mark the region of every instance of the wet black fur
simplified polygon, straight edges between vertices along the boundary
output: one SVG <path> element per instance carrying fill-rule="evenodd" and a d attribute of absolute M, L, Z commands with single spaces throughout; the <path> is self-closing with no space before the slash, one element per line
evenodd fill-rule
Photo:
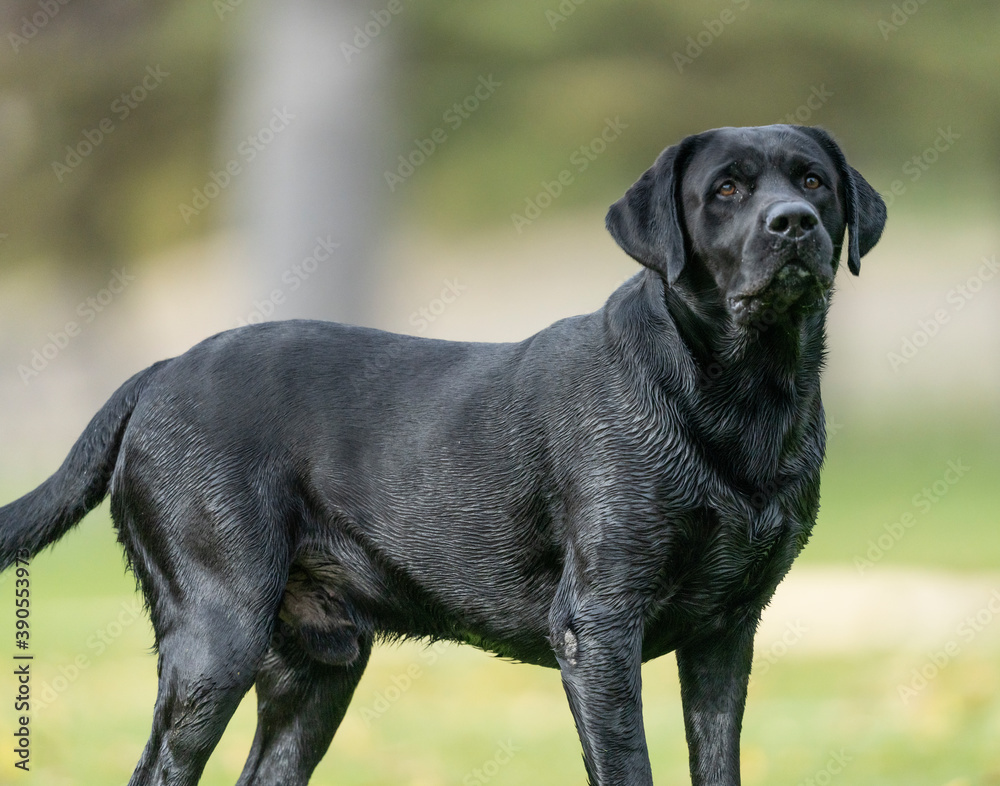
<path fill-rule="evenodd" d="M 159 656 L 159 687 L 151 736 L 131 784 L 194 784 L 240 698 L 256 684 L 260 723 L 240 784 L 305 784 L 330 743 L 377 638 L 420 637 L 467 642 L 507 657 L 561 669 L 591 785 L 646 786 L 652 783 L 642 723 L 640 662 L 676 650 L 694 784 L 734 784 L 739 782 L 739 738 L 755 629 L 762 609 L 808 538 L 817 513 L 825 431 L 819 387 L 826 308 L 846 228 L 851 270 L 878 239 L 886 217 L 883 203 L 824 132 L 797 126 L 707 131 L 667 150 L 608 213 L 608 228 L 622 248 L 646 266 L 593 314 L 566 319 L 517 344 L 480 344 L 429 340 L 322 322 L 275 322 L 228 331 L 134 376 L 96 415 L 60 469 L 39 488 L 0 510 L 0 568 L 55 541 L 110 492 L 113 518 L 150 610 Z M 819 189 L 802 185 L 809 171 L 821 175 Z M 721 196 L 719 178 L 734 183 L 734 195 Z"/>

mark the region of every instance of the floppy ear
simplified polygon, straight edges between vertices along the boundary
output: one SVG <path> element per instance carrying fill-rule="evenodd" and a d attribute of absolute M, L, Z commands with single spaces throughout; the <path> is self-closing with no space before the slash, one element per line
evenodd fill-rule
<path fill-rule="evenodd" d="M 880 196 L 856 169 L 848 165 L 840 148 L 827 132 L 819 128 L 798 126 L 798 128 L 819 142 L 835 161 L 844 188 L 845 210 L 849 237 L 848 254 L 848 267 L 855 276 L 860 274 L 860 259 L 876 245 L 882 233 L 887 217 L 886 205 Z"/>
<path fill-rule="evenodd" d="M 611 206 L 606 217 L 606 227 L 619 246 L 634 259 L 662 275 L 670 286 L 675 283 L 684 266 L 686 253 L 683 230 L 681 225 L 680 188 L 684 168 L 689 157 L 695 137 L 689 137 L 679 144 L 663 151 L 652 166 L 628 189 L 624 196 Z"/>

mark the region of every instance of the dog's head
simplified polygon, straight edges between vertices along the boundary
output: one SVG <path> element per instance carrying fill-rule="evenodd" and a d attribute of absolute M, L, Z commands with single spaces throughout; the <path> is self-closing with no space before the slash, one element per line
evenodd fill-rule
<path fill-rule="evenodd" d="M 669 287 L 684 275 L 710 277 L 736 323 L 746 323 L 765 310 L 780 314 L 802 313 L 825 307 L 847 231 L 849 269 L 857 276 L 861 258 L 878 242 L 887 216 L 884 201 L 854 168 L 848 165 L 839 147 L 825 131 L 811 127 L 777 125 L 762 127 L 718 129 L 692 136 L 665 150 L 656 161 L 609 211 L 605 222 L 612 236 L 629 255 L 662 275 Z"/>

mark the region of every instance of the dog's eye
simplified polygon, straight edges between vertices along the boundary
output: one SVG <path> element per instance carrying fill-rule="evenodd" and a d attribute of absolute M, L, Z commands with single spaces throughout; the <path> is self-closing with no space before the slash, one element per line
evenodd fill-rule
<path fill-rule="evenodd" d="M 717 190 L 717 194 L 724 197 L 729 197 L 735 194 L 737 189 L 735 184 L 732 180 L 727 180 L 720 185 Z"/>
<path fill-rule="evenodd" d="M 820 178 L 814 174 L 809 174 L 805 176 L 803 183 L 806 188 L 812 190 L 819 188 L 823 183 Z"/>

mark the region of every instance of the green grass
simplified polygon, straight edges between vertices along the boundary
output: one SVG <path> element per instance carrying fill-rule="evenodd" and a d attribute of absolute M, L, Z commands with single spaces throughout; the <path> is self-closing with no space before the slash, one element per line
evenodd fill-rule
<path fill-rule="evenodd" d="M 939 415 L 905 422 L 866 422 L 862 417 L 848 422 L 830 437 L 822 484 L 821 509 L 814 535 L 801 558 L 801 563 L 853 563 L 856 557 L 866 558 L 873 541 L 880 555 L 874 566 L 903 565 L 960 570 L 995 571 L 1000 565 L 1000 497 L 1000 421 L 988 417 L 977 423 L 955 419 L 941 421 Z M 950 461 L 967 469 L 952 486 L 946 482 Z M 899 532 L 897 525 L 907 514 L 913 519 L 900 538 L 887 533 L 886 526 Z M 947 490 L 939 497 L 934 488 L 935 484 Z M 924 489 L 930 490 L 933 500 L 923 496 Z"/>
<path fill-rule="evenodd" d="M 788 656 L 754 681 L 744 730 L 744 784 L 838 783 L 919 786 L 1000 784 L 1000 676 L 994 652 L 974 641 L 916 697 L 904 704 L 897 689 L 925 659 L 918 654 L 893 653 L 839 658 Z M 423 786 L 476 783 L 477 768 L 494 784 L 582 784 L 584 775 L 574 729 L 556 671 L 505 664 L 466 647 L 427 650 L 411 644 L 377 650 L 344 723 L 313 783 L 346 786 L 398 783 Z M 33 714 L 33 769 L 22 781 L 33 786 L 125 784 L 147 738 L 156 687 L 155 658 L 150 654 L 151 632 L 146 616 L 135 612 L 137 600 L 104 506 L 52 549 L 32 561 L 33 692 L 44 705 Z M 850 564 L 888 524 L 910 510 L 917 520 L 872 569 L 890 565 L 962 570 L 995 570 L 1000 563 L 1000 529 L 997 525 L 997 426 L 948 423 L 918 431 L 892 424 L 872 425 L 855 418 L 830 438 L 820 523 L 801 561 L 807 564 Z M 675 665 L 670 655 L 644 667 L 646 726 L 657 783 L 686 783 L 686 752 Z M 254 734 L 253 694 L 243 703 L 209 765 L 203 784 L 234 784 Z M 971 469 L 923 514 L 911 498 L 941 477 L 949 459 L 959 459 Z M 11 618 L 13 585 L 10 572 L 0 578 L 0 619 Z M 13 782 L 11 744 L 0 745 L 0 783 Z M 15 720 L 11 701 L 1 700 L 0 733 L 7 741 Z M 0 663 L 0 697 L 14 695 L 11 668 Z M 515 750 L 509 761 L 499 766 L 494 757 L 502 744 Z M 841 774 L 827 769 L 834 753 L 846 762 Z M 420 672 L 406 684 L 402 677 L 413 664 Z M 0 622 L 0 641 L 14 626 Z"/>
<path fill-rule="evenodd" d="M 843 783 L 909 786 L 1000 783 L 1000 752 L 994 743 L 1000 733 L 1000 705 L 995 698 L 1000 682 L 992 655 L 972 650 L 960 656 L 914 699 L 904 705 L 896 687 L 921 659 L 897 656 L 826 660 L 789 658 L 753 683 L 743 738 L 744 784 L 802 783 L 827 769 L 834 754 L 843 762 Z M 355 697 L 354 704 L 313 783 L 345 786 L 395 783 L 428 786 L 468 783 L 478 768 L 495 784 L 582 784 L 584 776 L 572 723 L 556 672 L 503 663 L 467 648 L 430 652 L 415 645 L 379 649 Z M 36 688 L 42 696 L 51 685 L 63 688 L 48 707 L 35 713 L 34 771 L 29 782 L 36 785 L 125 783 L 145 741 L 155 689 L 155 670 L 143 624 L 135 624 L 65 686 L 58 682 L 59 669 L 86 649 L 85 638 L 117 613 L 117 599 L 101 599 L 38 613 L 38 627 L 60 633 L 39 638 Z M 669 656 L 644 667 L 646 726 L 657 783 L 686 783 L 686 752 L 674 660 Z M 253 696 L 245 700 L 213 757 L 203 782 L 211 786 L 235 783 L 253 735 Z M 505 764 L 490 765 L 502 745 L 514 753 Z M 399 679 L 415 663 L 421 672 L 407 685 Z M 0 772 L 10 772 L 9 752 L 0 753 Z"/>

